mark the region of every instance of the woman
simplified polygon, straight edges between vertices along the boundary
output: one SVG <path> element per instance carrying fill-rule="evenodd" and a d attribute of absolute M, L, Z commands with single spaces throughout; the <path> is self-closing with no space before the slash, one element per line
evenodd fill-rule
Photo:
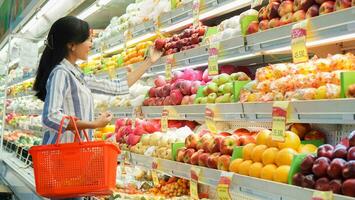
<path fill-rule="evenodd" d="M 90 49 L 92 45 L 88 23 L 72 16 L 67 16 L 56 21 L 52 26 L 49 32 L 45 49 L 41 57 L 34 85 L 34 89 L 38 98 L 45 102 L 43 112 L 42 121 L 46 131 L 43 138 L 43 144 L 51 144 L 55 143 L 57 136 L 57 132 L 61 121 L 64 116 L 74 116 L 79 119 L 75 121 L 68 120 L 64 122 L 64 126 L 65 130 L 74 130 L 74 122 L 79 130 L 88 129 L 94 129 L 104 127 L 112 120 L 112 114 L 107 112 L 103 113 L 96 119 L 94 119 L 94 105 L 92 92 L 115 95 L 128 93 L 128 87 L 134 84 L 144 73 L 162 54 L 150 48 L 150 59 L 146 59 L 140 67 L 133 71 L 127 74 L 126 80 L 119 80 L 113 81 L 96 79 L 94 76 L 85 76 L 79 67 L 75 64 L 78 59 L 86 60 Z M 63 134 L 60 143 L 73 142 L 74 134 Z M 89 131 L 89 136 L 92 137 L 92 131 Z"/>

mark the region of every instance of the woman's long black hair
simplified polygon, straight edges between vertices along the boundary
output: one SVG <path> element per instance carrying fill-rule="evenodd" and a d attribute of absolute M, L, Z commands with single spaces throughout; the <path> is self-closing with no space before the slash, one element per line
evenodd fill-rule
<path fill-rule="evenodd" d="M 68 54 L 68 49 L 67 44 L 72 43 L 78 44 L 83 42 L 88 39 L 90 35 L 90 31 L 89 24 L 82 20 L 72 16 L 68 16 L 61 18 L 54 23 L 50 29 L 46 42 L 46 46 L 43 53 L 41 57 L 34 84 L 33 88 L 36 92 L 36 96 L 41 100 L 44 101 L 47 93 L 46 89 L 46 85 L 48 78 L 50 74 L 53 70 Z"/>

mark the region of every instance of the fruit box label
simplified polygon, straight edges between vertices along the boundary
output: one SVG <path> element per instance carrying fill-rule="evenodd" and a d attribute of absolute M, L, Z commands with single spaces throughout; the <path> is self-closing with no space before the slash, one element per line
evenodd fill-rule
<path fill-rule="evenodd" d="M 217 129 L 216 127 L 215 120 L 214 122 L 215 113 L 212 108 L 210 108 L 206 107 L 205 112 L 205 122 L 210 132 L 214 134 L 217 133 Z"/>
<path fill-rule="evenodd" d="M 172 77 L 172 69 L 174 66 L 175 62 L 175 58 L 173 54 L 171 54 L 167 56 L 166 59 L 165 72 L 165 76 L 167 81 L 170 81 Z"/>
<path fill-rule="evenodd" d="M 232 199 L 229 191 L 230 190 L 231 180 L 232 182 L 233 173 L 231 172 L 227 172 L 223 171 L 222 173 L 221 171 L 221 175 L 218 186 L 217 187 L 217 191 L 218 199 L 223 200 L 230 200 Z"/>
<path fill-rule="evenodd" d="M 198 180 L 200 175 L 201 169 L 195 167 L 191 167 L 190 174 L 191 178 L 190 179 L 190 194 L 192 199 L 199 199 L 198 192 Z"/>
<path fill-rule="evenodd" d="M 271 137 L 272 135 L 272 140 L 282 142 L 286 139 L 285 138 L 286 122 L 288 114 L 289 102 L 285 101 L 275 101 L 273 105 L 272 116 L 272 132 Z"/>
<path fill-rule="evenodd" d="M 298 63 L 305 62 L 309 60 L 308 53 L 306 45 L 307 29 L 308 24 L 308 20 L 303 20 L 305 21 L 302 21 L 293 25 L 291 32 L 291 45 L 293 60 L 294 63 Z"/>
<path fill-rule="evenodd" d="M 209 47 L 209 51 L 208 66 L 208 74 L 211 76 L 218 75 L 218 56 L 220 47 L 220 43 L 218 42 L 214 43 L 211 43 Z"/>
<path fill-rule="evenodd" d="M 168 129 L 168 118 L 169 112 L 168 110 L 164 110 L 162 111 L 161 124 L 161 130 L 162 132 L 166 132 Z"/>
<path fill-rule="evenodd" d="M 350 86 L 355 84 L 355 72 L 353 71 L 348 71 L 344 72 L 341 72 L 340 76 L 341 82 L 341 98 L 350 98 L 354 95 L 352 89 L 349 89 L 349 85 Z"/>
<path fill-rule="evenodd" d="M 151 171 L 153 182 L 154 185 L 157 186 L 160 184 L 159 181 L 158 174 L 157 176 L 157 171 L 155 170 L 153 170 Z"/>
<path fill-rule="evenodd" d="M 314 191 L 313 195 L 312 196 L 312 200 L 333 200 L 333 192 L 331 191 Z"/>
<path fill-rule="evenodd" d="M 193 0 L 192 10 L 193 12 L 193 25 L 194 27 L 198 27 L 199 25 L 199 21 L 200 5 L 201 4 L 200 0 Z"/>

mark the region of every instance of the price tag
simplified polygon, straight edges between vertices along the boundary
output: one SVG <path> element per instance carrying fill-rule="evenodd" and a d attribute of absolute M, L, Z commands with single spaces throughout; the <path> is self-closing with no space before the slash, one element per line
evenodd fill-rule
<path fill-rule="evenodd" d="M 155 158 L 152 163 L 152 172 L 151 170 L 153 182 L 155 186 L 158 186 L 160 184 L 159 179 L 157 174 L 157 170 L 159 167 L 159 163 Z"/>
<path fill-rule="evenodd" d="M 165 79 L 168 81 L 170 81 L 172 77 L 172 68 L 174 67 L 175 63 L 175 58 L 174 54 L 171 54 L 166 57 L 165 73 Z"/>
<path fill-rule="evenodd" d="M 190 194 L 191 198 L 195 200 L 198 199 L 199 199 L 198 192 L 198 180 L 200 175 L 201 169 L 200 169 L 196 167 L 191 167 L 191 172 L 190 170 L 191 175 L 190 182 Z"/>
<path fill-rule="evenodd" d="M 289 113 L 288 111 L 289 106 L 289 102 L 287 101 L 276 101 L 273 103 L 272 118 L 272 132 L 271 137 L 272 135 L 272 140 L 275 141 L 284 142 L 285 140 L 285 134 L 287 118 Z"/>
<path fill-rule="evenodd" d="M 163 132 L 167 132 L 168 128 L 168 119 L 169 111 L 164 109 L 162 112 L 161 123 L 161 131 Z"/>
<path fill-rule="evenodd" d="M 160 29 L 161 24 L 160 21 L 160 15 L 159 15 L 154 22 L 154 28 L 156 32 L 161 32 L 159 31 Z"/>
<path fill-rule="evenodd" d="M 141 106 L 137 106 L 139 107 L 134 107 L 132 111 L 132 128 L 133 130 L 136 126 L 136 119 L 141 117 L 142 111 L 142 110 Z"/>
<path fill-rule="evenodd" d="M 232 199 L 229 191 L 233 175 L 233 173 L 231 172 L 227 172 L 223 171 L 220 178 L 219 183 L 217 186 L 217 191 L 218 199 L 221 200 L 230 200 Z"/>
<path fill-rule="evenodd" d="M 251 4 L 251 8 L 254 8 L 258 6 L 262 5 L 263 1 L 264 0 L 252 0 Z"/>
<path fill-rule="evenodd" d="M 304 20 L 300 22 L 293 25 L 291 33 L 291 47 L 292 51 L 293 61 L 295 63 L 307 62 L 309 60 L 308 53 L 306 45 L 307 29 L 308 24 L 308 20 Z"/>
<path fill-rule="evenodd" d="M 316 192 L 315 190 L 312 196 L 312 200 L 333 200 L 333 192 L 331 191 L 320 191 L 316 190 Z"/>
<path fill-rule="evenodd" d="M 213 107 L 212 109 L 211 105 L 207 105 L 205 111 L 205 122 L 207 126 L 207 127 L 211 133 L 216 134 L 217 132 L 216 124 L 214 120 L 215 113 Z"/>
<path fill-rule="evenodd" d="M 171 4 L 171 9 L 173 10 L 177 8 L 177 0 L 170 0 Z"/>
<path fill-rule="evenodd" d="M 211 43 L 209 47 L 209 51 L 208 66 L 208 74 L 211 76 L 218 75 L 218 55 L 220 47 L 220 43 L 218 42 L 214 42 L 216 43 Z"/>
<path fill-rule="evenodd" d="M 108 67 L 107 70 L 108 74 L 110 79 L 112 80 L 117 78 L 116 71 L 114 67 Z"/>
<path fill-rule="evenodd" d="M 199 26 L 199 17 L 201 4 L 200 0 L 193 0 L 193 27 L 195 27 L 195 28 Z"/>

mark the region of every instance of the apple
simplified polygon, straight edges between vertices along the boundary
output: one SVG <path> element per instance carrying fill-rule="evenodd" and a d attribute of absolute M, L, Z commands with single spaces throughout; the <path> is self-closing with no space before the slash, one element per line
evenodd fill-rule
<path fill-rule="evenodd" d="M 158 87 L 164 87 L 162 86 L 166 85 L 165 77 L 160 75 L 158 76 L 157 77 L 154 81 L 155 86 Z"/>
<path fill-rule="evenodd" d="M 181 162 L 185 161 L 184 160 L 184 155 L 187 148 L 185 147 L 183 147 L 177 150 L 177 152 L 176 161 Z"/>
<path fill-rule="evenodd" d="M 323 3 L 322 3 L 319 9 L 319 15 L 321 15 L 333 12 L 334 10 L 335 3 L 332 1 L 327 1 Z"/>
<path fill-rule="evenodd" d="M 316 159 L 312 168 L 312 173 L 318 177 L 325 177 L 327 174 L 327 170 L 330 164 L 330 159 L 326 157 L 320 157 Z"/>
<path fill-rule="evenodd" d="M 155 43 L 155 48 L 160 51 L 163 49 L 166 43 L 164 39 L 160 38 L 156 40 Z"/>
<path fill-rule="evenodd" d="M 315 183 L 315 178 L 313 174 L 308 174 L 310 175 L 306 175 L 304 178 L 301 186 L 306 188 L 313 189 L 314 189 Z"/>
<path fill-rule="evenodd" d="M 250 34 L 258 32 L 259 28 L 259 26 L 258 21 L 252 21 L 248 26 L 247 30 L 247 34 Z"/>
<path fill-rule="evenodd" d="M 191 148 L 189 148 L 185 150 L 184 159 L 183 157 L 183 162 L 186 163 L 191 164 L 191 158 L 194 153 L 195 153 L 195 149 Z"/>
<path fill-rule="evenodd" d="M 267 16 L 270 21 L 271 19 L 279 17 L 278 11 L 280 4 L 279 2 L 270 2 L 266 7 Z"/>
<path fill-rule="evenodd" d="M 316 190 L 325 191 L 329 191 L 330 189 L 329 183 L 329 179 L 325 177 L 321 177 L 323 178 L 319 178 L 316 182 L 315 184 L 315 188 Z"/>
<path fill-rule="evenodd" d="M 349 161 L 345 164 L 345 168 L 344 166 L 342 173 L 343 178 L 347 179 L 351 178 L 355 178 L 355 160 L 351 160 L 353 161 Z"/>
<path fill-rule="evenodd" d="M 299 10 L 303 10 L 305 12 L 307 11 L 309 7 L 311 7 L 314 3 L 314 1 L 312 0 L 295 0 L 294 3 L 294 12 L 298 11 Z"/>
<path fill-rule="evenodd" d="M 263 20 L 267 20 L 268 19 L 266 7 L 263 7 L 259 10 L 258 15 L 258 21 L 261 22 Z"/>
<path fill-rule="evenodd" d="M 289 13 L 292 13 L 293 11 L 293 2 L 290 0 L 285 0 L 287 1 L 283 1 L 280 5 L 278 9 L 278 13 L 280 17 L 281 15 L 281 17 Z"/>
<path fill-rule="evenodd" d="M 208 86 L 204 87 L 206 88 L 206 93 L 205 97 L 206 96 L 212 93 L 217 93 L 218 91 L 218 87 L 217 83 L 213 82 L 206 85 Z"/>
<path fill-rule="evenodd" d="M 329 190 L 330 190 L 334 193 L 338 194 L 342 194 L 341 193 L 342 182 L 341 179 L 334 179 L 330 181 L 329 184 Z"/>
<path fill-rule="evenodd" d="M 334 158 L 333 157 L 334 147 L 332 145 L 328 144 L 324 144 L 320 146 L 319 145 L 317 152 L 317 156 L 320 157 L 326 157 L 330 159 Z"/>
<path fill-rule="evenodd" d="M 326 0 L 315 0 L 315 2 L 319 5 L 323 4 L 325 1 L 328 1 Z"/>
<path fill-rule="evenodd" d="M 344 169 L 346 162 L 344 159 L 338 158 L 336 158 L 332 160 L 327 170 L 327 173 L 330 178 L 334 179 L 341 178 L 343 169 Z"/>
<path fill-rule="evenodd" d="M 197 147 L 197 143 L 199 140 L 200 139 L 198 135 L 196 134 L 191 134 L 187 136 L 185 140 L 185 147 L 188 148 L 192 148 L 196 149 Z"/>
<path fill-rule="evenodd" d="M 290 130 L 295 133 L 302 139 L 303 139 L 305 134 L 309 132 L 311 130 L 311 126 L 308 124 L 295 123 L 291 125 Z"/>
<path fill-rule="evenodd" d="M 191 164 L 194 165 L 198 165 L 199 160 L 199 156 L 204 152 L 203 150 L 199 150 L 195 152 L 194 152 L 191 157 Z"/>
<path fill-rule="evenodd" d="M 209 142 L 213 141 L 213 137 L 209 134 L 204 134 L 197 142 L 196 148 L 199 150 L 200 149 L 207 149 L 206 147 L 204 148 L 204 146 L 208 145 L 208 141 Z"/>
<path fill-rule="evenodd" d="M 355 197 L 355 189 L 354 191 L 355 185 L 355 180 L 353 177 L 352 179 L 348 179 L 343 182 L 342 188 L 342 192 L 343 194 L 351 197 Z"/>
<path fill-rule="evenodd" d="M 219 157 L 218 156 L 217 169 L 225 171 L 228 171 L 229 169 L 229 168 L 231 157 L 230 155 L 223 155 Z"/>
<path fill-rule="evenodd" d="M 176 89 L 175 90 L 171 90 L 170 95 L 171 101 L 173 105 L 180 105 L 183 98 L 183 96 L 181 92 L 179 91 L 181 90 Z"/>
<path fill-rule="evenodd" d="M 350 4 L 352 4 L 351 0 L 335 0 L 335 9 L 336 11 L 351 7 L 352 5 Z"/>
<path fill-rule="evenodd" d="M 211 153 L 210 150 L 211 146 L 213 145 L 214 139 L 212 136 L 210 139 L 205 139 L 203 142 L 202 148 L 204 151 L 205 152 Z"/>
<path fill-rule="evenodd" d="M 223 138 L 221 143 L 220 146 L 220 152 L 223 154 L 232 155 L 234 147 L 240 145 L 239 141 L 236 137 L 232 136 L 228 136 L 224 138 Z"/>
<path fill-rule="evenodd" d="M 223 74 L 219 74 L 218 76 L 213 77 L 212 81 L 218 85 L 219 86 L 220 86 L 226 83 L 231 81 L 230 75 L 229 75 L 225 73 L 221 73 Z"/>
<path fill-rule="evenodd" d="M 239 137 L 239 139 L 241 146 L 243 146 L 250 143 L 256 143 L 256 141 L 255 137 L 254 137 L 250 135 L 243 135 Z"/>
<path fill-rule="evenodd" d="M 280 19 L 278 18 L 274 18 L 270 20 L 269 23 L 269 28 L 274 28 L 280 26 Z"/>
<path fill-rule="evenodd" d="M 201 104 L 207 104 L 207 97 L 202 97 L 200 103 Z"/>
<path fill-rule="evenodd" d="M 355 146 L 351 147 L 348 149 L 347 159 L 348 161 L 355 160 Z"/>
<path fill-rule="evenodd" d="M 247 81 L 251 80 L 249 76 L 244 72 L 240 71 L 241 72 L 231 73 L 230 76 L 231 80 L 234 81 Z"/>
<path fill-rule="evenodd" d="M 233 91 L 233 83 L 232 82 L 228 82 L 222 85 L 223 86 L 222 90 L 222 94 L 232 93 Z"/>
<path fill-rule="evenodd" d="M 285 25 L 291 23 L 292 23 L 293 13 L 287 13 L 287 14 L 281 17 L 280 22 L 280 26 Z"/>
<path fill-rule="evenodd" d="M 351 147 L 355 146 L 355 131 L 354 131 L 350 133 L 348 137 L 349 142 L 349 146 Z"/>
<path fill-rule="evenodd" d="M 209 148 L 209 152 L 212 153 L 219 152 L 221 141 L 222 143 L 223 137 L 221 136 L 216 136 L 211 144 Z"/>
<path fill-rule="evenodd" d="M 324 133 L 321 132 L 317 130 L 313 130 L 311 131 L 306 134 L 304 139 L 307 140 L 323 140 L 321 141 L 325 142 L 325 137 Z"/>
<path fill-rule="evenodd" d="M 203 153 L 199 155 L 198 161 L 198 165 L 201 166 L 207 166 L 207 161 L 209 157 L 211 154 L 207 153 Z"/>
<path fill-rule="evenodd" d="M 319 6 L 316 4 L 313 5 L 309 8 L 308 9 L 306 13 L 306 18 L 309 18 L 314 17 L 319 15 Z"/>
<path fill-rule="evenodd" d="M 209 156 L 207 160 L 207 166 L 210 168 L 217 169 L 218 161 L 219 156 L 220 158 L 221 153 L 217 152 L 218 153 L 214 153 Z"/>
<path fill-rule="evenodd" d="M 346 146 L 341 144 L 337 144 L 335 147 L 333 154 L 333 158 L 339 158 L 346 159 L 347 157 L 347 148 Z"/>
<path fill-rule="evenodd" d="M 300 166 L 301 170 L 301 172 L 305 175 L 312 173 L 312 169 L 314 162 L 316 158 L 314 155 L 310 154 L 306 156 L 302 162 Z"/>
<path fill-rule="evenodd" d="M 207 103 L 215 103 L 216 97 L 217 99 L 217 94 L 215 93 L 210 93 L 207 97 Z"/>
<path fill-rule="evenodd" d="M 297 22 L 305 19 L 306 15 L 305 11 L 303 10 L 299 10 L 297 11 L 293 14 L 292 19 L 293 22 Z"/>
<path fill-rule="evenodd" d="M 302 186 L 302 184 L 304 180 L 305 176 L 301 173 L 297 173 L 293 176 L 292 180 L 292 184 L 298 186 Z"/>

